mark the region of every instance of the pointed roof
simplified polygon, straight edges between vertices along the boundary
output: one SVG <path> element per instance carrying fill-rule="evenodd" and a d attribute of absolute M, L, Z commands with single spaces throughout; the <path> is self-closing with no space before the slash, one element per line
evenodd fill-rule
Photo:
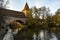
<path fill-rule="evenodd" d="M 28 10 L 29 8 L 27 1 L 23 10 Z"/>

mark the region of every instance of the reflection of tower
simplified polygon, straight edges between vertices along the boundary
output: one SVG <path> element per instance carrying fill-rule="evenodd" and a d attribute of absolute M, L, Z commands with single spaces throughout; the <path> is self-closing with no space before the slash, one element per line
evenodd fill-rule
<path fill-rule="evenodd" d="M 29 7 L 27 3 L 26 2 L 24 9 L 21 11 L 25 14 L 26 16 L 26 14 L 29 9 Z"/>

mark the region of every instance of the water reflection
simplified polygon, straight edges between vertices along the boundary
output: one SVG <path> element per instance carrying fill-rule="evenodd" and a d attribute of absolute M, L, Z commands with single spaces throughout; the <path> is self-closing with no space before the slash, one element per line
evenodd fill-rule
<path fill-rule="evenodd" d="M 49 36 L 48 31 L 45 31 L 41 30 L 38 35 L 37 37 L 35 33 L 34 33 L 33 37 L 34 36 L 33 40 L 58 40 L 58 39 L 54 33 L 51 33 L 51 37 Z"/>
<path fill-rule="evenodd" d="M 51 34 L 52 38 L 49 40 L 58 40 L 58 39 L 54 33 Z"/>
<path fill-rule="evenodd" d="M 51 38 L 47 30 L 40 30 L 39 34 L 37 35 L 35 32 L 33 35 L 32 34 L 33 38 L 32 40 L 58 40 L 58 39 L 55 34 L 55 33 L 52 32 L 51 34 Z M 9 28 L 3 39 L 4 40 L 14 40 L 13 34 L 15 34 L 19 31 L 16 29 L 13 33 L 12 30 Z"/>
<path fill-rule="evenodd" d="M 8 29 L 8 30 L 3 39 L 4 40 L 14 40 L 13 35 L 11 29 Z"/>
<path fill-rule="evenodd" d="M 44 33 L 42 29 L 38 35 L 38 40 L 44 40 Z"/>
<path fill-rule="evenodd" d="M 35 33 L 33 35 L 33 40 L 36 40 L 37 37 Z"/>

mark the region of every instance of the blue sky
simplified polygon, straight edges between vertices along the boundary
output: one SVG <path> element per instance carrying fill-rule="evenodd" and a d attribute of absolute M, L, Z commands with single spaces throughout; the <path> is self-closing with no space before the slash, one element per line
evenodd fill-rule
<path fill-rule="evenodd" d="M 27 2 L 30 8 L 34 6 L 36 6 L 38 8 L 44 6 L 49 7 L 52 13 L 56 12 L 59 7 L 60 9 L 60 0 L 10 0 L 10 2 L 8 6 L 9 8 L 8 9 L 19 11 L 21 11 L 24 7 L 26 2 Z"/>

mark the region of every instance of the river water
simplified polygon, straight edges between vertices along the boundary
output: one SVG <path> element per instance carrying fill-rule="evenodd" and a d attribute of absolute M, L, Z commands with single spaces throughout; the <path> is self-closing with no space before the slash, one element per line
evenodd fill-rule
<path fill-rule="evenodd" d="M 58 39 L 54 33 L 52 31 L 51 36 L 51 38 L 47 31 L 45 31 L 45 34 L 43 30 L 41 30 L 38 35 L 37 37 L 36 33 L 34 33 L 33 38 L 33 40 L 58 40 Z"/>
<path fill-rule="evenodd" d="M 50 35 L 49 36 L 48 31 L 45 31 L 45 33 L 42 29 L 37 36 L 35 32 L 32 37 L 34 38 L 31 40 L 58 40 L 58 39 L 55 34 L 55 33 L 52 32 L 51 34 L 51 38 Z M 13 33 L 11 30 L 12 29 L 9 29 L 3 39 L 4 40 L 14 40 Z"/>
<path fill-rule="evenodd" d="M 12 31 L 10 30 L 12 29 L 8 29 L 8 30 L 3 39 L 4 40 L 14 40 Z"/>

